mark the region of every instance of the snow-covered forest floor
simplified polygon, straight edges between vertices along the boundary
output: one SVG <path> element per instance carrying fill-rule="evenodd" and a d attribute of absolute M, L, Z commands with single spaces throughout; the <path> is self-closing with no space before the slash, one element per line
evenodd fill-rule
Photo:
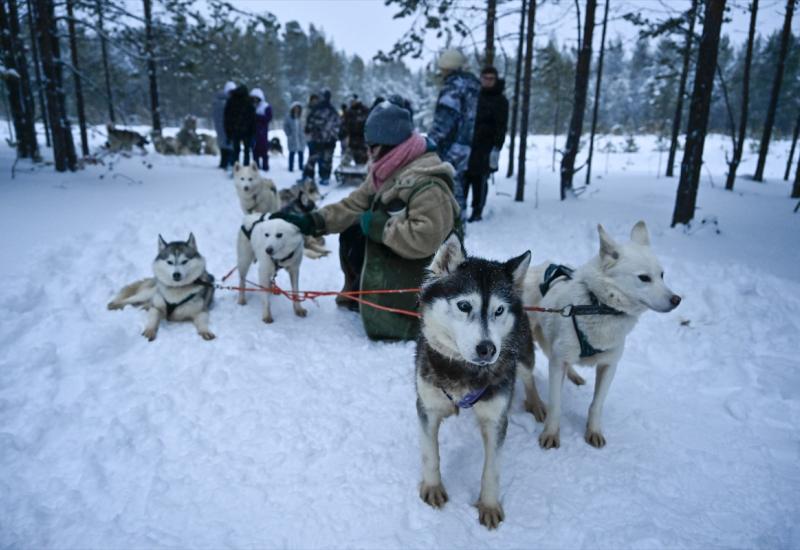
<path fill-rule="evenodd" d="M 275 299 L 273 325 L 262 324 L 259 298 L 240 308 L 233 293 L 218 292 L 210 320 L 217 340 L 203 342 L 190 324 L 164 324 L 153 344 L 140 337 L 145 315 L 139 310 L 108 311 L 105 304 L 122 285 L 149 274 L 159 232 L 168 240 L 185 239 L 192 230 L 212 272 L 219 278 L 235 264 L 235 240 L 241 216 L 233 185 L 210 157 L 135 156 L 67 175 L 20 165 L 15 180 L 9 178 L 14 151 L 0 145 L 0 253 L 4 274 L 0 297 L 0 547 L 76 547 L 507 548 L 800 547 L 800 362 L 797 343 L 800 332 L 800 220 L 782 177 L 789 143 L 772 144 L 765 185 L 740 178 L 734 193 L 724 191 L 726 137 L 709 137 L 695 227 L 669 229 L 677 181 L 658 176 L 666 159 L 649 136 L 636 136 L 639 153 L 597 153 L 592 186 L 576 200 L 558 202 L 557 174 L 551 170 L 551 136 L 535 136 L 531 150 L 525 203 L 513 202 L 514 181 L 496 177 L 484 222 L 469 225 L 466 246 L 474 254 L 503 260 L 531 248 L 535 264 L 550 259 L 581 264 L 597 251 L 597 222 L 621 240 L 639 218 L 647 222 L 669 286 L 684 297 L 681 306 L 669 314 L 647 313 L 632 333 L 603 414 L 608 445 L 600 451 L 583 443 L 583 432 L 594 379 L 585 387 L 566 385 L 560 449 L 545 452 L 536 444 L 541 428 L 523 408 L 518 387 L 501 464 L 501 496 L 507 519 L 495 533 L 478 525 L 476 508 L 483 454 L 481 439 L 470 411 L 446 421 L 441 432 L 442 474 L 451 501 L 441 510 L 429 509 L 417 496 L 420 473 L 411 345 L 368 342 L 356 314 L 336 308 L 332 299 L 320 299 L 304 320 L 294 317 L 288 302 Z M 302 264 L 301 289 L 327 290 L 341 287 L 335 236 L 327 239 L 331 257 Z M 270 175 L 281 188 L 294 182 L 283 157 L 273 157 Z M 537 353 L 536 383 L 547 401 L 545 360 Z M 739 173 L 752 174 L 755 156 L 747 152 Z M 338 200 L 349 191 L 335 187 L 322 204 Z M 609 137 L 619 149 L 626 137 Z"/>

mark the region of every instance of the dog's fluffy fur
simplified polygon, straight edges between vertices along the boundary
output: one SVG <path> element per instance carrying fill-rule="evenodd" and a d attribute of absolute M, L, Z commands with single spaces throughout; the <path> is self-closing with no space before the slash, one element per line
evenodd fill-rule
<path fill-rule="evenodd" d="M 108 137 L 106 145 L 110 152 L 132 151 L 133 147 L 138 147 L 141 151 L 145 151 L 145 146 L 149 143 L 146 137 L 134 131 L 116 128 L 109 123 L 106 128 Z"/>
<path fill-rule="evenodd" d="M 259 272 L 259 285 L 264 288 L 269 288 L 278 270 L 284 267 L 289 273 L 292 291 L 296 293 L 299 288 L 299 271 L 303 256 L 303 236 L 295 225 L 280 219 L 269 219 L 268 214 L 251 214 L 244 217 L 240 231 L 237 247 L 237 265 L 240 277 L 240 287 L 244 289 L 249 268 L 253 261 L 257 261 Z M 262 320 L 266 323 L 273 323 L 270 305 L 271 292 L 263 292 L 264 304 Z M 297 301 L 293 301 L 294 313 L 300 317 L 305 317 L 307 312 Z M 245 291 L 240 289 L 239 304 L 246 305 Z"/>
<path fill-rule="evenodd" d="M 148 319 L 143 334 L 150 342 L 156 338 L 161 319 L 172 321 L 182 321 L 191 320 L 202 338 L 208 341 L 216 337 L 208 328 L 209 318 L 209 310 L 214 294 L 213 277 L 205 269 L 205 261 L 197 250 L 195 238 L 191 233 L 187 241 L 176 241 L 168 243 L 159 235 L 158 254 L 153 263 L 154 277 L 140 280 L 125 286 L 107 306 L 109 310 L 123 309 L 127 304 L 148 310 Z"/>
<path fill-rule="evenodd" d="M 262 177 L 256 164 L 252 162 L 244 167 L 236 161 L 233 171 L 233 178 L 243 214 L 272 213 L 277 211 L 279 207 L 279 200 L 275 183 L 270 179 Z"/>
<path fill-rule="evenodd" d="M 597 367 L 594 397 L 589 410 L 585 439 L 593 447 L 603 447 L 606 443 L 601 424 L 602 408 L 619 361 L 623 354 L 626 336 L 633 329 L 642 313 L 649 309 L 660 312 L 672 311 L 680 302 L 680 297 L 666 286 L 663 279 L 663 269 L 651 249 L 649 236 L 645 223 L 640 221 L 633 227 L 630 243 L 618 244 L 606 232 L 602 226 L 598 226 L 600 243 L 599 255 L 574 271 L 572 278 L 557 279 L 543 298 L 540 289 L 548 262 L 532 268 L 526 276 L 524 298 L 525 304 L 550 308 L 562 308 L 569 305 L 584 305 L 590 303 L 589 292 L 593 293 L 601 303 L 620 311 L 622 315 L 587 315 L 577 317 L 577 323 L 591 345 L 602 352 L 589 357 L 581 357 L 580 344 L 571 318 L 551 313 L 530 313 L 534 338 L 549 359 L 549 392 L 548 413 L 543 432 L 538 439 L 544 449 L 560 447 L 559 431 L 561 411 L 561 396 L 563 380 L 566 374 L 575 384 L 582 384 L 584 380 L 573 371 L 573 364 Z"/>
<path fill-rule="evenodd" d="M 465 256 L 460 240 L 453 234 L 437 251 L 420 294 L 421 328 L 416 351 L 416 387 L 423 471 L 419 497 L 428 504 L 438 508 L 448 500 L 440 475 L 438 433 L 441 420 L 460 411 L 456 404 L 466 396 L 486 388 L 473 407 L 481 430 L 485 449 L 485 459 L 478 505 L 480 523 L 491 529 L 496 528 L 505 517 L 500 501 L 497 456 L 505 437 L 508 421 L 507 417 L 517 373 L 522 377 L 526 391 L 526 406 L 541 422 L 545 415 L 544 405 L 536 392 L 532 377 L 534 356 L 529 323 L 521 302 L 522 283 L 530 261 L 530 251 L 503 263 Z"/>
<path fill-rule="evenodd" d="M 279 194 L 281 201 L 281 212 L 291 213 L 298 215 L 308 214 L 317 210 L 316 205 L 310 194 L 304 190 L 305 186 L 293 186 L 287 189 L 282 189 Z M 306 235 L 304 238 L 304 252 L 305 256 L 315 260 L 330 254 L 330 250 L 326 249 L 324 237 L 317 237 Z"/>

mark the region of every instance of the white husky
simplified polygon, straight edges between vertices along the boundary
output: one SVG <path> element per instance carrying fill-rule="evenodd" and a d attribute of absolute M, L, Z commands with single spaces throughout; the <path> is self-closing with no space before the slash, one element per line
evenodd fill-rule
<path fill-rule="evenodd" d="M 576 364 L 597 366 L 594 398 L 589 409 L 585 440 L 594 447 L 603 447 L 606 442 L 601 425 L 602 408 L 624 348 L 626 335 L 633 329 L 642 313 L 649 309 L 660 312 L 669 312 L 679 305 L 681 298 L 665 285 L 663 269 L 651 249 L 648 232 L 644 221 L 639 221 L 632 229 L 630 243 L 618 244 L 598 225 L 600 248 L 598 256 L 576 270 L 547 263 L 530 268 L 525 281 L 524 304 L 562 310 L 563 314 L 542 312 L 530 314 L 535 341 L 541 346 L 549 361 L 549 400 L 546 421 L 538 442 L 545 449 L 560 447 L 559 430 L 562 385 L 566 374 L 578 385 L 584 382 L 571 368 Z"/>
<path fill-rule="evenodd" d="M 272 180 L 262 177 L 256 164 L 251 163 L 245 167 L 236 162 L 233 171 L 234 181 L 241 208 L 244 214 L 263 213 L 271 213 L 277 211 L 280 205 L 276 185 Z"/>
<path fill-rule="evenodd" d="M 252 214 L 244 217 L 237 243 L 237 265 L 240 277 L 240 288 L 245 287 L 248 270 L 254 259 L 258 264 L 260 286 L 266 288 L 270 286 L 278 270 L 284 268 L 289 272 L 292 291 L 296 293 L 299 287 L 299 271 L 303 256 L 304 239 L 298 227 L 281 219 L 269 219 L 269 214 Z M 271 293 L 264 292 L 264 307 L 262 320 L 266 323 L 273 323 L 270 306 Z M 295 314 L 300 317 L 305 317 L 307 312 L 296 300 L 293 304 Z M 246 304 L 245 290 L 240 290 L 239 304 Z"/>

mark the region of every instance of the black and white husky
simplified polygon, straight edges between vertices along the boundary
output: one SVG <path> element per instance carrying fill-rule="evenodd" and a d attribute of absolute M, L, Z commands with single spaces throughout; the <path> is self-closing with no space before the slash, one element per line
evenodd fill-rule
<path fill-rule="evenodd" d="M 158 254 L 153 263 L 154 277 L 140 280 L 125 286 L 106 307 L 111 310 L 121 309 L 128 305 L 140 307 L 148 311 L 147 323 L 142 334 L 150 341 L 155 340 L 161 319 L 180 321 L 191 320 L 202 338 L 208 341 L 216 337 L 209 329 L 209 310 L 214 294 L 214 277 L 206 271 L 204 258 L 199 254 L 194 236 L 190 234 L 187 241 L 176 241 L 168 243 L 159 234 L 158 243 Z"/>
<path fill-rule="evenodd" d="M 480 427 L 485 448 L 485 458 L 478 506 L 480 523 L 490 529 L 496 528 L 505 516 L 499 500 L 498 452 L 504 440 L 508 422 L 507 418 L 517 372 L 523 380 L 526 392 L 526 407 L 540 421 L 544 420 L 545 408 L 535 389 L 532 374 L 534 356 L 529 323 L 521 302 L 522 285 L 531 259 L 529 251 L 504 263 L 468 257 L 457 237 L 453 234 L 438 250 L 429 268 L 429 274 L 420 292 L 421 329 L 416 352 L 416 385 L 423 472 L 420 493 L 421 500 L 434 507 L 441 507 L 448 499 L 440 477 L 438 435 L 441 420 L 465 408 L 473 408 Z"/>

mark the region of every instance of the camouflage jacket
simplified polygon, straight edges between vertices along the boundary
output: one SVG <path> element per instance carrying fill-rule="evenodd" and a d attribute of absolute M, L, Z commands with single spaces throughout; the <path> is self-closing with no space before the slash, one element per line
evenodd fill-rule
<path fill-rule="evenodd" d="M 438 153 L 442 159 L 452 164 L 458 173 L 463 173 L 467 169 L 476 116 L 478 98 L 480 91 L 480 82 L 473 74 L 463 71 L 458 71 L 447 76 L 437 101 L 432 128 L 428 134 L 429 138 L 436 143 Z"/>
<path fill-rule="evenodd" d="M 305 133 L 309 136 L 308 141 L 314 143 L 334 143 L 338 140 L 341 123 L 341 119 L 335 108 L 329 102 L 321 101 L 311 109 L 306 121 Z"/>

